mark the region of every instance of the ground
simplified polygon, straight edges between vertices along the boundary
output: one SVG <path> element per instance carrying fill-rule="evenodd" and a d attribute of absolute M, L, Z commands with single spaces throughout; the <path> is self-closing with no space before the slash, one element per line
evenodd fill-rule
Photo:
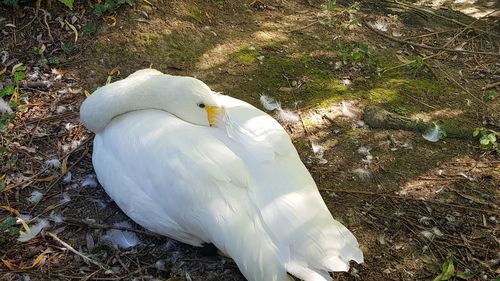
<path fill-rule="evenodd" d="M 1 114 L 2 164 L 0 168 L 0 231 L 0 270 L 5 280 L 92 280 L 244 280 L 233 262 L 221 256 L 204 257 L 194 248 L 149 233 L 126 218 L 99 186 L 94 186 L 91 156 L 93 135 L 78 120 L 79 106 L 88 94 L 108 81 L 116 81 L 141 68 L 152 67 L 169 74 L 194 76 L 206 82 L 212 89 L 262 107 L 259 101 L 262 94 L 273 98 L 296 117 L 280 120 L 292 137 L 301 157 L 313 176 L 332 214 L 355 234 L 365 255 L 365 264 L 353 266 L 349 273 L 334 273 L 333 280 L 432 280 L 441 273 L 443 263 L 452 280 L 499 280 L 499 230 L 500 166 L 497 152 L 486 149 L 471 133 L 477 127 L 498 131 L 500 126 L 499 69 L 500 62 L 498 8 L 493 1 L 454 1 L 420 1 L 415 3 L 384 1 L 205 1 L 182 1 L 142 0 L 101 17 L 94 16 L 88 3 L 78 3 L 71 11 L 54 0 L 50 7 L 43 1 L 40 11 L 28 6 L 15 10 L 0 5 L 2 63 L 0 89 L 13 85 L 18 94 L 2 97 L 11 100 L 16 116 Z M 363 121 L 363 110 L 374 105 L 406 117 L 434 122 L 444 128 L 457 128 L 469 133 L 457 137 L 441 135 L 435 142 L 427 141 L 420 132 L 369 127 Z M 116 249 L 105 239 L 120 227 L 124 229 L 132 228 L 141 243 L 128 249 Z M 42 218 L 51 224 L 27 243 L 16 240 L 21 223 L 13 224 L 19 216 L 35 230 Z M 28 69 L 18 71 L 19 83 L 16 88 L 14 69 L 20 62 Z M 43 195 L 40 201 L 32 197 L 34 190 Z M 50 159 L 57 159 L 60 165 L 50 165 Z M 93 263 L 77 254 L 93 257 Z M 279 119 L 283 115 L 268 112 Z"/>

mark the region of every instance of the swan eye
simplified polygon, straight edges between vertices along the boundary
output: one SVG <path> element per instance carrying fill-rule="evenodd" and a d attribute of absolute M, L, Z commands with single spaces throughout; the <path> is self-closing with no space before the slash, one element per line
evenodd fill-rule
<path fill-rule="evenodd" d="M 205 104 L 204 103 L 200 103 L 197 105 L 201 108 L 205 108 Z"/>

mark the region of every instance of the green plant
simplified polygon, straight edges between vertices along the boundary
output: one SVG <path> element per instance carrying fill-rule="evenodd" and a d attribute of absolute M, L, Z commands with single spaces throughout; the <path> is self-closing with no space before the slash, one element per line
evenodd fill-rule
<path fill-rule="evenodd" d="M 343 61 L 361 62 L 365 63 L 369 66 L 376 66 L 377 62 L 373 58 L 375 54 L 375 50 L 367 45 L 366 43 L 360 42 L 356 42 L 354 43 L 340 44 L 340 55 Z"/>
<path fill-rule="evenodd" d="M 401 105 L 397 105 L 392 108 L 392 111 L 400 115 L 403 115 L 404 116 L 408 114 L 408 112 L 405 106 Z"/>
<path fill-rule="evenodd" d="M 73 43 L 70 40 L 69 42 L 63 43 L 61 47 L 64 53 L 69 55 L 70 54 L 74 51 L 75 47 Z"/>
<path fill-rule="evenodd" d="M 420 70 L 421 70 L 424 65 L 425 65 L 425 61 L 424 60 L 421 56 L 418 56 L 407 66 L 411 67 L 409 68 L 415 71 L 415 73 Z"/>
<path fill-rule="evenodd" d="M 3 89 L 0 90 L 0 97 L 9 96 L 10 96 L 14 93 L 15 89 L 14 86 L 10 85 L 5 86 Z"/>
<path fill-rule="evenodd" d="M 216 5 L 220 6 L 218 7 L 221 8 L 224 6 L 225 2 L 225 0 L 215 0 Z"/>
<path fill-rule="evenodd" d="M 25 73 L 26 69 L 26 66 L 21 65 L 16 67 L 13 74 L 16 87 L 16 92 L 18 92 L 19 88 L 19 82 L 25 79 L 26 75 Z"/>
<path fill-rule="evenodd" d="M 497 98 L 498 94 L 496 91 L 492 90 L 487 92 L 483 95 L 482 99 L 487 102 L 492 101 L 496 98 Z"/>
<path fill-rule="evenodd" d="M 16 218 L 12 217 L 8 217 L 2 221 L 0 224 L 0 244 L 6 243 L 7 242 L 14 238 L 18 237 L 19 235 L 19 230 L 20 229 L 15 226 L 16 222 Z"/>
<path fill-rule="evenodd" d="M 59 2 L 60 2 L 66 6 L 70 9 L 72 10 L 74 2 L 74 0 L 59 0 Z"/>
<path fill-rule="evenodd" d="M 19 83 L 26 78 L 25 70 L 26 72 L 26 66 L 20 65 L 15 68 L 13 75 L 15 86 L 9 85 L 5 86 L 0 92 L 0 98 L 6 97 L 10 97 L 10 107 L 14 110 L 18 109 L 19 104 L 19 100 L 27 99 L 27 96 L 19 91 Z M 16 117 L 15 113 L 4 113 L 0 115 L 0 134 L 3 138 L 2 144 L 0 144 L 0 153 L 3 153 L 7 151 L 10 144 L 11 138 L 10 134 L 8 133 L 10 121 Z"/>
<path fill-rule="evenodd" d="M 13 8 L 18 8 L 19 6 L 19 0 L 4 0 L 1 2 L 5 5 L 9 6 Z"/>
<path fill-rule="evenodd" d="M 302 62 L 306 68 L 307 68 L 309 64 L 312 60 L 312 57 L 309 55 L 303 55 L 301 59 Z"/>
<path fill-rule="evenodd" d="M 134 0 L 106 0 L 102 2 L 95 5 L 94 8 L 93 13 L 97 16 L 102 16 L 106 14 L 109 14 L 113 12 L 120 7 L 125 4 L 127 4 L 131 7 L 134 3 Z"/>
<path fill-rule="evenodd" d="M 476 128 L 473 132 L 473 137 L 479 138 L 479 141 L 481 149 L 488 151 L 495 151 L 500 154 L 500 148 L 497 142 L 498 137 L 498 133 L 492 130 L 484 128 Z"/>
<path fill-rule="evenodd" d="M 202 12 L 196 7 L 193 7 L 189 9 L 189 16 L 196 21 L 200 23 L 203 23 L 203 20 L 204 16 Z"/>
<path fill-rule="evenodd" d="M 435 281 L 444 281 L 449 280 L 453 277 L 463 280 L 468 280 L 474 277 L 474 275 L 470 273 L 461 272 L 455 270 L 453 258 L 453 254 L 449 253 L 447 256 L 446 260 L 444 262 L 441 267 L 441 273 L 432 280 Z"/>
<path fill-rule="evenodd" d="M 97 26 L 96 24 L 92 22 L 89 22 L 82 27 L 82 31 L 85 33 L 91 34 L 96 32 L 97 30 Z"/>
<path fill-rule="evenodd" d="M 334 11 L 336 9 L 337 5 L 337 1 L 335 0 L 328 0 L 327 4 L 326 5 L 327 10 Z"/>

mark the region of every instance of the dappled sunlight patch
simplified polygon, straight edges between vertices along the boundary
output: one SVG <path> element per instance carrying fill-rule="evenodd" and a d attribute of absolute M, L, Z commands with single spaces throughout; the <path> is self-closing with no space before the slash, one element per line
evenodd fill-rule
<path fill-rule="evenodd" d="M 219 44 L 202 54 L 195 67 L 200 70 L 205 70 L 217 67 L 222 65 L 233 59 L 240 63 L 249 64 L 253 64 L 259 56 L 257 49 L 283 41 L 289 40 L 288 38 L 284 33 L 271 31 L 258 31 L 253 33 L 250 38 L 232 39 L 232 41 Z"/>
<path fill-rule="evenodd" d="M 460 109 L 456 108 L 453 109 L 449 108 L 444 108 L 446 109 L 442 109 L 424 113 L 422 112 L 416 113 L 409 116 L 411 118 L 420 119 L 424 121 L 428 121 L 432 120 L 441 119 L 455 118 L 460 116 L 464 114 L 464 111 Z"/>
<path fill-rule="evenodd" d="M 392 103 L 399 102 L 400 98 L 398 91 L 393 89 L 378 87 L 380 88 L 376 88 L 369 90 L 368 95 L 369 99 L 373 102 L 380 103 Z"/>
<path fill-rule="evenodd" d="M 252 35 L 257 41 L 262 42 L 277 42 L 286 41 L 290 38 L 284 33 L 275 31 L 258 31 L 252 34 Z"/>
<path fill-rule="evenodd" d="M 153 33 L 149 32 L 150 33 L 139 33 L 135 38 L 134 42 L 137 46 L 141 47 L 145 47 L 153 44 L 161 39 L 161 35 L 157 33 Z"/>
<path fill-rule="evenodd" d="M 234 57 L 235 61 L 240 63 L 247 64 L 252 64 L 256 61 L 258 56 L 259 56 L 259 52 L 255 47 L 251 46 L 243 46 L 239 48 L 239 49 L 235 54 L 234 52 Z"/>

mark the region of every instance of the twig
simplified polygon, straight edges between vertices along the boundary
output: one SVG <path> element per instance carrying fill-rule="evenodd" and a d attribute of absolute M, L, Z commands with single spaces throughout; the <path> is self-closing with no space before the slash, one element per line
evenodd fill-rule
<path fill-rule="evenodd" d="M 403 67 L 410 65 L 416 62 L 417 62 L 416 58 L 415 60 L 410 61 L 406 63 L 402 64 L 392 67 L 385 69 L 381 72 L 383 74 L 389 71 Z M 422 61 L 424 61 L 431 58 L 438 56 L 442 54 L 442 52 L 438 52 L 440 53 L 434 54 L 429 56 L 421 57 Z"/>
<path fill-rule="evenodd" d="M 443 51 L 457 53 L 462 53 L 479 54 L 483 55 L 496 56 L 500 57 L 500 53 L 496 53 L 477 51 L 464 50 L 460 49 L 460 50 L 446 48 L 440 47 L 430 46 L 423 44 L 408 41 L 396 38 L 378 30 L 374 28 L 369 24 L 365 22 L 365 26 L 366 26 L 371 30 L 374 32 L 391 40 L 402 44 L 407 44 L 415 47 L 432 50 Z"/>
<path fill-rule="evenodd" d="M 99 229 L 114 229 L 118 230 L 134 232 L 140 234 L 157 238 L 164 238 L 164 237 L 157 234 L 140 230 L 127 227 L 123 227 L 104 224 L 95 223 L 85 220 L 74 218 L 67 217 L 63 218 L 64 222 L 75 225 L 84 225 L 90 228 Z"/>
<path fill-rule="evenodd" d="M 35 119 L 31 120 L 30 121 L 25 123 L 25 125 L 30 125 L 35 124 L 40 122 L 51 121 L 55 121 L 62 120 L 66 119 L 66 120 L 71 118 L 78 117 L 79 113 L 77 112 L 69 112 L 67 113 L 59 114 Z"/>
<path fill-rule="evenodd" d="M 430 203 L 440 205 L 444 205 L 450 207 L 463 209 L 477 212 L 482 213 L 486 213 L 495 215 L 499 215 L 500 213 L 499 211 L 493 211 L 464 206 L 459 205 L 455 204 L 447 203 L 431 199 L 422 199 L 410 197 L 405 197 L 397 195 L 380 193 L 368 192 L 364 191 L 348 190 L 326 189 L 319 189 L 322 191 L 339 192 L 343 193 L 362 194 L 372 196 L 377 196 L 393 198 L 393 199 L 406 200 L 421 202 L 426 203 Z"/>
<path fill-rule="evenodd" d="M 319 20 L 314 20 L 314 21 L 304 26 L 288 31 L 288 33 L 291 33 L 306 29 L 309 27 L 310 27 L 320 22 Z"/>
<path fill-rule="evenodd" d="M 47 21 L 47 17 L 51 15 L 45 10 L 43 9 L 39 9 L 42 10 L 44 13 L 44 23 L 48 31 L 48 34 L 52 42 L 54 42 L 54 40 L 51 34 L 51 31 Z"/>
<path fill-rule="evenodd" d="M 484 105 L 488 108 L 489 108 L 489 105 L 481 99 L 473 94 L 466 88 L 460 83 L 457 82 L 452 76 L 447 73 L 449 72 L 444 71 L 440 66 L 436 64 L 436 66 L 449 80 L 453 82 L 467 93 L 473 98 L 475 99 Z"/>
<path fill-rule="evenodd" d="M 500 81 L 493 83 L 485 85 L 485 86 L 480 89 L 482 90 L 486 90 L 497 87 L 498 86 L 500 86 Z"/>
<path fill-rule="evenodd" d="M 79 256 L 84 259 L 84 260 L 97 266 L 101 269 L 105 271 L 108 271 L 108 269 L 106 268 L 100 263 L 96 261 L 91 259 L 82 253 L 74 249 L 73 247 L 62 240 L 55 234 L 50 232 L 47 232 L 47 234 L 53 238 L 56 241 L 62 245 L 75 254 Z"/>
<path fill-rule="evenodd" d="M 86 155 L 88 151 L 88 148 L 87 143 L 93 138 L 87 138 L 82 144 L 73 150 L 69 152 L 64 156 L 60 160 L 65 159 L 65 158 L 70 156 L 71 154 L 85 145 L 86 147 L 86 151 L 82 154 L 82 156 L 75 161 L 69 168 L 68 166 L 67 172 L 68 172 L 82 160 Z M 65 177 L 65 173 L 64 175 L 60 175 L 58 178 L 51 182 L 51 183 L 43 195 L 47 195 L 54 186 L 61 180 Z M 33 207 L 31 209 L 29 213 L 30 214 L 31 214 L 41 201 L 35 203 Z M 47 211 L 46 209 L 44 212 Z"/>
<path fill-rule="evenodd" d="M 455 19 L 450 18 L 437 14 L 433 11 L 413 5 L 401 1 L 395 0 L 395 4 L 396 3 L 405 7 L 417 10 L 431 15 L 448 21 L 467 28 L 467 24 L 461 22 Z M 496 34 L 473 27 L 470 28 L 474 30 L 480 32 L 499 38 L 500 36 Z M 491 13 L 495 13 L 500 9 L 496 9 Z"/>
<path fill-rule="evenodd" d="M 436 35 L 444 33 L 446 33 L 460 29 L 458 28 L 453 28 L 455 29 L 451 29 L 442 31 L 438 31 L 424 34 L 411 36 L 405 37 L 404 38 L 405 40 L 412 39 L 420 38 L 425 37 Z"/>

